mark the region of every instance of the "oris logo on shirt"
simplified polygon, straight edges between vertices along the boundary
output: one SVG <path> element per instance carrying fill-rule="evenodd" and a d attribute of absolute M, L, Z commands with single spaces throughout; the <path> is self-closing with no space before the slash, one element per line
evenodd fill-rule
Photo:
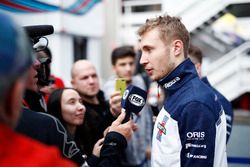
<path fill-rule="evenodd" d="M 205 132 L 188 132 L 186 135 L 188 139 L 186 140 L 204 140 L 205 134 Z"/>

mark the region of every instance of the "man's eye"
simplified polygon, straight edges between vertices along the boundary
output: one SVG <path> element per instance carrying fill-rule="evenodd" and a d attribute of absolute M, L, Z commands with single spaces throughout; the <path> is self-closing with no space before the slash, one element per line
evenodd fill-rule
<path fill-rule="evenodd" d="M 87 77 L 83 77 L 80 79 L 85 80 L 87 79 Z"/>
<path fill-rule="evenodd" d="M 145 48 L 146 53 L 147 52 L 151 52 L 152 49 L 150 48 Z"/>

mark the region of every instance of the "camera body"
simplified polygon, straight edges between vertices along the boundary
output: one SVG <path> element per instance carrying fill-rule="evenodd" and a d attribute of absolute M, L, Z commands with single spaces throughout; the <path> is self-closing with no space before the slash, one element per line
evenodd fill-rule
<path fill-rule="evenodd" d="M 39 62 L 40 60 L 40 64 L 41 64 L 39 69 L 37 70 L 38 74 L 37 73 L 38 77 L 38 85 L 42 86 L 46 86 L 50 84 L 51 83 L 50 78 L 50 67 L 51 59 L 47 57 L 48 58 L 38 58 Z"/>
<path fill-rule="evenodd" d="M 24 26 L 24 28 L 31 41 L 33 47 L 35 52 L 36 52 L 38 58 L 37 58 L 41 64 L 39 69 L 37 70 L 38 74 L 38 85 L 42 86 L 46 86 L 50 84 L 51 83 L 50 76 L 50 66 L 51 60 L 49 57 L 43 56 L 39 56 L 39 52 L 43 51 L 47 47 L 48 43 L 48 41 L 46 37 L 44 36 L 48 35 L 53 34 L 54 30 L 53 26 L 51 25 L 37 25 L 33 26 Z M 46 44 L 44 47 L 40 48 L 39 49 L 34 47 L 38 43 L 41 38 L 45 39 L 47 43 Z"/>

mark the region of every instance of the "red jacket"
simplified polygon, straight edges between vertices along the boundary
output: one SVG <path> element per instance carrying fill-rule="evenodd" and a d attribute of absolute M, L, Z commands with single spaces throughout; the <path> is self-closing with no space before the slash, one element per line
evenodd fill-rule
<path fill-rule="evenodd" d="M 0 161 L 1 167 L 9 167 L 16 166 L 20 167 L 24 166 L 27 167 L 54 166 L 52 167 L 56 166 L 65 167 L 63 166 L 71 167 L 75 166 L 73 163 L 67 160 L 62 158 L 59 152 L 56 148 L 52 147 L 46 146 L 34 140 L 17 133 L 12 130 L 6 126 L 2 124 L 0 124 L 0 157 Z"/>

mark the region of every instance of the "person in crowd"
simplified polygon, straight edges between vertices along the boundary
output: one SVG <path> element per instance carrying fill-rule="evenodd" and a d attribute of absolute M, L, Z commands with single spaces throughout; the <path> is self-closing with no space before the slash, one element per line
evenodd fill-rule
<path fill-rule="evenodd" d="M 72 137 L 73 138 L 74 138 L 77 126 L 82 125 L 84 120 L 84 116 L 86 111 L 86 109 L 82 102 L 81 98 L 78 92 L 72 88 L 65 88 L 63 89 L 58 89 L 53 92 L 50 96 L 48 100 L 48 113 L 58 118 L 63 125 Z M 98 162 L 97 159 L 100 155 L 100 150 L 103 142 L 103 138 L 99 140 L 98 141 L 94 147 L 91 158 L 88 158 L 88 160 L 92 158 L 92 161 L 94 161 Z"/>
<path fill-rule="evenodd" d="M 88 156 L 92 154 L 93 147 L 96 142 L 103 137 L 103 133 L 107 127 L 109 127 L 114 119 L 118 115 L 113 116 L 109 109 L 109 104 L 105 101 L 103 92 L 100 89 L 98 76 L 96 70 L 94 66 L 90 61 L 86 60 L 79 60 L 73 64 L 71 74 L 72 74 L 72 78 L 71 82 L 74 89 L 78 91 L 82 99 L 82 101 L 86 108 L 85 120 L 83 125 L 77 128 L 76 133 L 75 140 L 76 138 L 77 143 L 82 143 L 81 147 L 85 151 Z"/>
<path fill-rule="evenodd" d="M 226 115 L 227 127 L 227 144 L 229 139 L 229 138 L 231 134 L 233 122 L 234 115 L 233 113 L 232 104 L 217 90 L 210 84 L 207 78 L 208 77 L 202 77 L 202 51 L 197 47 L 193 45 L 190 45 L 188 52 L 188 56 L 195 66 L 198 74 L 202 81 L 210 87 L 214 92 L 217 96 L 219 100 L 222 105 Z"/>
<path fill-rule="evenodd" d="M 44 99 L 42 95 L 39 91 L 39 89 L 37 85 L 38 79 L 38 71 L 40 67 L 41 63 L 39 62 L 37 58 L 36 58 L 33 64 L 29 68 L 28 72 L 28 76 L 26 84 L 26 88 L 24 96 L 22 101 L 24 106 L 25 106 L 28 108 L 38 112 L 47 112 L 47 107 Z"/>
<path fill-rule="evenodd" d="M 64 126 L 67 130 L 71 136 L 75 137 L 76 127 L 82 124 L 84 120 L 84 117 L 86 110 L 85 106 L 82 103 L 81 98 L 77 91 L 72 88 L 65 88 L 63 89 L 58 89 L 53 92 L 50 97 L 48 103 L 48 113 L 54 116 L 60 120 L 60 121 Z"/>
<path fill-rule="evenodd" d="M 14 129 L 19 119 L 21 112 L 22 97 L 25 89 L 25 84 L 27 77 L 28 70 L 34 59 L 28 40 L 23 30 L 8 16 L 0 12 L 0 28 L 1 26 L 0 35 L 0 132 L 0 163 L 2 167 L 13 166 L 34 166 L 32 167 L 41 166 L 76 166 L 71 162 L 61 157 L 59 151 L 54 147 L 49 147 L 23 135 L 16 133 Z"/>
<path fill-rule="evenodd" d="M 136 121 L 138 128 L 133 134 L 131 139 L 128 143 L 128 147 L 126 149 L 124 156 L 120 157 L 123 163 L 123 166 L 145 166 L 148 158 L 150 157 L 151 144 L 152 124 L 152 112 L 147 104 L 142 110 L 138 116 L 133 116 Z M 115 48 L 112 52 L 111 57 L 112 66 L 115 76 L 112 76 L 104 85 L 103 89 L 107 100 L 112 96 L 110 95 L 116 94 L 115 87 L 116 79 L 121 78 L 127 81 L 126 82 L 127 86 L 131 84 L 141 88 L 147 91 L 146 86 L 143 79 L 139 74 L 134 76 L 135 72 L 135 68 L 136 54 L 134 50 L 133 46 L 123 46 Z M 120 93 L 117 93 L 117 98 L 121 97 Z"/>
<path fill-rule="evenodd" d="M 140 27 L 138 31 L 140 46 L 142 53 L 140 61 L 152 81 L 156 81 L 167 91 L 168 95 L 163 107 L 157 117 L 154 128 L 152 142 L 151 163 L 152 167 L 185 167 L 189 166 L 196 167 L 227 167 L 226 142 L 226 120 L 224 111 L 212 90 L 200 80 L 193 63 L 187 58 L 189 45 L 189 33 L 179 18 L 167 15 L 163 15 L 155 18 L 147 19 L 145 23 Z"/>
<path fill-rule="evenodd" d="M 47 103 L 50 94 L 55 90 L 61 88 L 65 88 L 64 83 L 62 79 L 56 76 L 51 74 L 51 70 L 52 56 L 51 50 L 49 48 L 42 45 L 37 48 L 38 51 L 36 52 L 38 60 L 44 64 L 44 68 L 42 68 L 44 73 L 41 72 L 40 76 L 41 75 L 45 73 L 45 76 L 42 76 L 46 79 L 39 82 L 38 83 L 38 84 L 40 88 L 39 92 L 40 91 L 44 97 L 44 98 Z"/>

